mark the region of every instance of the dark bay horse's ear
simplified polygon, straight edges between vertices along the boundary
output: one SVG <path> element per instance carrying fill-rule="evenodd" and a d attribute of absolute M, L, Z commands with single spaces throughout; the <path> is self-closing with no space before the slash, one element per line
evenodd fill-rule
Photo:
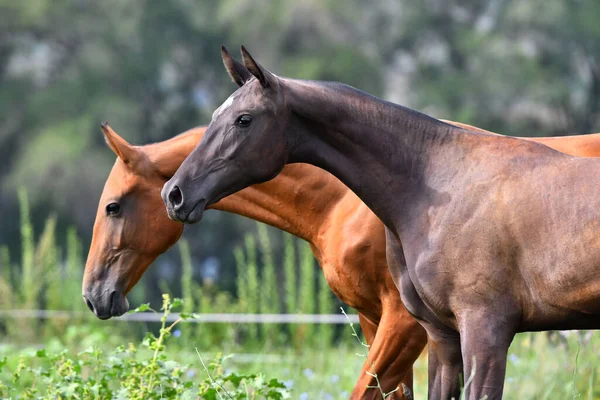
<path fill-rule="evenodd" d="M 275 76 L 256 62 L 248 52 L 244 46 L 241 46 L 241 51 L 243 59 L 244 66 L 249 70 L 251 74 L 255 76 L 261 84 L 263 88 L 269 87 L 275 78 Z"/>
<path fill-rule="evenodd" d="M 108 124 L 105 122 L 101 124 L 101 128 L 104 135 L 106 141 L 108 145 L 111 149 L 125 164 L 132 165 L 139 157 L 139 153 L 134 146 L 130 144 L 124 139 L 117 134 Z"/>
<path fill-rule="evenodd" d="M 232 79 L 234 83 L 241 87 L 253 76 L 244 65 L 235 59 L 230 56 L 227 50 L 224 46 L 221 46 L 221 53 L 223 62 L 228 73 Z"/>

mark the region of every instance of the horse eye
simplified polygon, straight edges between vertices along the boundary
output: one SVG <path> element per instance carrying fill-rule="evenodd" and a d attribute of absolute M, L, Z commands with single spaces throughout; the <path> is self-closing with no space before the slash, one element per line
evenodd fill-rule
<path fill-rule="evenodd" d="M 108 215 L 113 216 L 117 215 L 119 213 L 120 209 L 120 205 L 117 203 L 111 203 L 106 206 L 106 211 Z"/>
<path fill-rule="evenodd" d="M 252 120 L 252 116 L 247 114 L 240 116 L 237 121 L 237 124 L 242 127 L 247 127 L 251 124 Z"/>

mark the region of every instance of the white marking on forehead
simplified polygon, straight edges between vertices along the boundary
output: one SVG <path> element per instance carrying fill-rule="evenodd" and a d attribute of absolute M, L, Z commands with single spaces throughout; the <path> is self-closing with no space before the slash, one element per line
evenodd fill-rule
<path fill-rule="evenodd" d="M 217 117 L 224 111 L 229 107 L 230 107 L 233 102 L 235 98 L 235 93 L 225 100 L 225 101 L 220 107 L 215 110 L 212 116 L 212 119 L 215 119 Z"/>

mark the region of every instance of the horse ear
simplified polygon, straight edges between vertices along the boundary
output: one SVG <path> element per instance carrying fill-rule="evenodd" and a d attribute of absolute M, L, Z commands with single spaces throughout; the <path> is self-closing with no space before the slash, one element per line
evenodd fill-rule
<path fill-rule="evenodd" d="M 235 59 L 230 56 L 227 50 L 224 46 L 221 46 L 221 53 L 223 62 L 228 73 L 234 82 L 240 87 L 244 85 L 252 76 L 252 75 L 244 65 Z"/>
<path fill-rule="evenodd" d="M 251 74 L 255 76 L 261 84 L 264 89 L 270 86 L 275 77 L 272 73 L 265 69 L 256 62 L 249 53 L 244 46 L 241 46 L 241 51 L 244 65 L 248 70 Z"/>
<path fill-rule="evenodd" d="M 101 124 L 101 129 L 104 135 L 106 141 L 108 145 L 115 154 L 126 164 L 130 165 L 134 163 L 139 157 L 139 153 L 135 147 L 130 144 L 124 139 L 117 134 L 106 122 L 105 122 Z"/>

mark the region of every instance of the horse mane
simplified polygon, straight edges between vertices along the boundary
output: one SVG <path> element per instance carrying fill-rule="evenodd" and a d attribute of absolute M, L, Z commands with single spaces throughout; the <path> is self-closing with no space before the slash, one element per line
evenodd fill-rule
<path fill-rule="evenodd" d="M 372 104 L 379 109 L 390 108 L 393 110 L 401 112 L 415 119 L 444 125 L 451 129 L 457 129 L 466 130 L 460 126 L 452 124 L 444 120 L 441 120 L 421 112 L 405 106 L 397 104 L 370 94 L 359 89 L 340 82 L 330 81 L 303 80 L 284 78 L 284 82 L 288 82 L 296 85 L 312 87 L 318 90 L 322 88 L 337 92 L 347 97 L 358 99 L 363 104 Z M 492 133 L 484 130 L 477 130 L 477 132 L 486 133 Z"/>

